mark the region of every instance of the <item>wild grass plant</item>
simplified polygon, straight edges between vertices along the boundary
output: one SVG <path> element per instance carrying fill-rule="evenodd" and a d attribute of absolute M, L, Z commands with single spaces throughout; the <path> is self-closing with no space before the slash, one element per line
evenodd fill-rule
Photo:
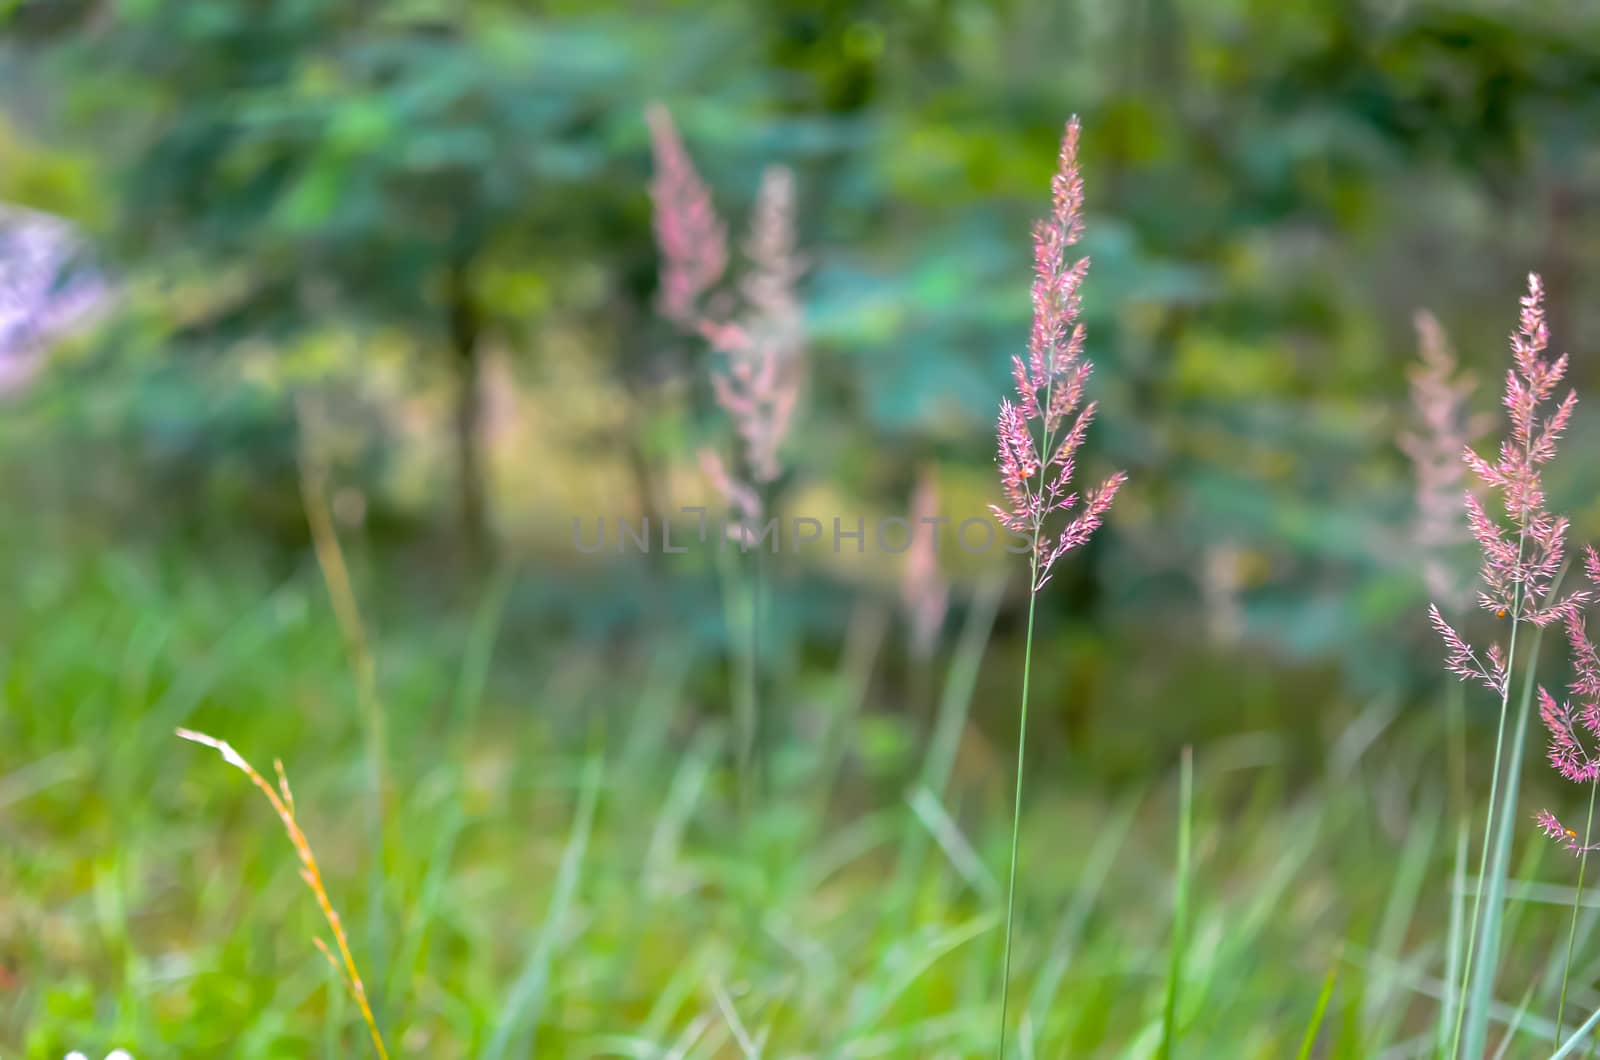
<path fill-rule="evenodd" d="M 1568 519 L 1549 513 L 1540 469 L 1557 455 L 1557 445 L 1577 404 L 1575 391 L 1547 409 L 1568 366 L 1565 354 L 1551 361 L 1544 356 L 1549 340 L 1540 279 L 1530 274 L 1517 331 L 1511 337 L 1514 366 L 1507 374 L 1504 400 L 1510 428 L 1494 462 L 1465 446 L 1462 459 L 1484 485 L 1501 493 L 1505 524 L 1490 516 L 1474 492 L 1465 493 L 1466 522 L 1483 555 L 1477 603 L 1509 626 L 1506 648 L 1494 643 L 1480 656 L 1433 607 L 1429 616 L 1447 644 L 1447 667 L 1461 678 L 1481 682 L 1499 697 L 1500 705 L 1488 810 L 1479 857 L 1478 885 L 1465 926 L 1466 940 L 1459 992 L 1449 1054 L 1478 1056 L 1487 1048 L 1490 1017 L 1504 931 L 1504 907 L 1512 833 L 1516 825 L 1522 756 L 1539 655 L 1540 631 L 1555 622 L 1569 622 L 1590 596 L 1585 590 L 1561 593 Z M 1513 679 L 1521 679 L 1516 720 L 1508 725 Z M 1543 710 L 1560 743 L 1563 719 L 1550 706 Z M 1536 631 L 1533 642 L 1518 655 L 1518 635 L 1524 626 Z M 1562 834 L 1553 817 L 1542 820 L 1547 832 Z M 1565 753 L 1578 754 L 1575 742 Z"/>
<path fill-rule="evenodd" d="M 309 429 L 302 480 L 315 564 L 271 577 L 238 556 L 173 567 L 132 545 L 9 539 L 0 559 L 30 617 L 1 619 L 0 894 L 0 1052 L 51 1058 L 81 1044 L 128 1043 L 135 1055 L 524 1057 L 918 1056 L 1363 1057 L 1571 1055 L 1589 1046 L 1600 1017 L 1591 878 L 1600 667 L 1580 616 L 1591 591 L 1564 588 L 1566 520 L 1549 513 L 1541 477 L 1576 406 L 1554 400 L 1566 360 L 1549 358 L 1540 284 L 1530 280 L 1507 381 L 1508 438 L 1495 459 L 1450 460 L 1479 431 L 1437 330 L 1424 323 L 1423 427 L 1414 440 L 1429 583 L 1451 614 L 1465 603 L 1446 557 L 1467 532 L 1484 553 L 1480 604 L 1507 644 L 1481 653 L 1434 609 L 1452 672 L 1488 686 L 1499 707 L 1492 770 L 1478 777 L 1465 712 L 1401 717 L 1387 704 L 1352 705 L 1339 732 L 1173 740 L 1173 769 L 1110 800 L 1093 781 L 1049 770 L 1026 786 L 1030 702 L 1065 657 L 1064 640 L 1034 618 L 1057 561 L 1091 540 L 1125 481 L 1119 473 L 1080 493 L 1072 485 L 1092 415 L 1078 294 L 1089 263 L 1068 258 L 1083 225 L 1075 120 L 1062 138 L 1050 216 L 1035 229 L 1034 328 L 998 422 L 1001 525 L 1029 541 L 1022 656 L 994 658 L 1007 574 L 952 583 L 925 542 L 905 557 L 899 602 L 927 716 L 886 717 L 875 698 L 896 642 L 877 601 L 857 601 L 849 633 L 801 688 L 762 684 L 764 574 L 756 568 L 725 599 L 735 679 L 718 695 L 695 680 L 721 649 L 679 628 L 622 646 L 520 632 L 507 650 L 519 578 L 505 569 L 463 616 L 362 585 L 326 503 L 328 480 Z M 747 250 L 748 282 L 718 303 L 729 260 L 723 227 L 663 110 L 654 112 L 662 313 L 720 351 L 710 381 L 734 443 L 705 467 L 740 539 L 766 518 L 797 396 L 800 338 L 791 178 L 768 174 Z M 1538 825 L 1577 860 L 1572 888 L 1537 883 L 1543 847 L 1523 847 L 1522 753 L 1534 702 L 1550 734 L 1550 760 L 1588 808 L 1582 830 L 1541 812 Z M 171 759 L 172 728 L 244 773 L 277 813 L 297 858 L 284 859 L 232 785 Z M 988 740 L 972 714 L 1017 662 L 1021 695 L 1014 739 Z M 1569 705 L 1541 687 L 1539 630 L 1563 625 L 1575 670 Z M 778 711 L 793 714 L 785 785 L 765 791 L 751 779 Z M 1191 683 L 1162 688 L 1113 657 L 1105 696 L 1184 699 Z M 255 771 L 233 747 L 264 748 L 295 763 L 300 799 Z M 1462 467 L 1503 498 L 1497 513 L 1471 494 L 1454 520 L 1438 498 L 1461 495 Z M 1239 717 L 1282 692 L 1239 676 L 1225 709 Z M 302 886 L 332 939 L 323 962 L 297 944 L 310 917 Z M 939 510 L 932 477 L 920 477 L 912 512 Z M 1486 791 L 1481 837 L 1465 818 Z M 320 861 L 300 824 L 315 812 Z"/>
<path fill-rule="evenodd" d="M 1038 594 L 1051 577 L 1051 568 L 1065 553 L 1088 543 L 1126 478 L 1119 472 L 1080 497 L 1071 486 L 1078 453 L 1097 407 L 1083 398 L 1092 365 L 1083 355 L 1084 327 L 1077 319 L 1081 303 L 1079 289 L 1089 265 L 1087 257 L 1068 263 L 1067 252 L 1082 233 L 1083 188 L 1078 163 L 1079 124 L 1075 117 L 1066 127 L 1052 184 L 1053 212 L 1034 229 L 1033 325 L 1026 356 L 1012 359 L 1018 402 L 1002 399 L 998 423 L 998 467 L 1008 507 L 991 509 L 1002 526 L 1029 541 L 1028 615 L 1024 649 L 1018 730 L 1012 842 L 1009 861 L 1005 937 L 1000 983 L 1000 1019 L 996 1055 L 1005 1057 L 1014 913 L 1034 628 Z M 1170 1050 L 1171 1003 L 1163 1032 L 1164 1050 Z M 1046 533 L 1047 521 L 1060 512 L 1065 524 Z"/>
<path fill-rule="evenodd" d="M 181 738 L 216 750 L 227 763 L 245 774 L 266 797 L 279 818 L 301 864 L 302 878 L 314 897 L 335 942 L 337 958 L 320 937 L 314 937 L 313 941 L 350 993 L 370 1034 L 372 1045 L 379 1057 L 387 1060 L 388 1052 L 374 1016 L 342 922 L 328 895 L 312 848 L 297 820 L 293 794 L 281 762 L 273 762 L 278 782 L 275 788 L 226 742 L 201 733 L 179 727 L 176 734 Z"/>
<path fill-rule="evenodd" d="M 384 880 L 389 958 L 375 961 L 365 871 L 377 858 L 363 805 L 365 741 L 319 576 L 310 569 L 276 586 L 248 567 L 222 561 L 155 579 L 134 553 L 86 558 L 29 590 L 40 625 L 8 641 L 29 664 L 7 668 L 8 748 L 35 768 L 6 771 L 5 812 L 31 831 L 8 839 L 6 948 L 22 968 L 57 968 L 50 981 L 27 980 L 0 1010 L 0 1041 L 24 1057 L 124 1044 L 136 1055 L 356 1056 L 371 1045 L 357 1006 L 306 940 L 321 920 L 288 853 L 233 774 L 140 742 L 145 727 L 185 702 L 184 724 L 294 757 L 296 805 L 393 1056 L 481 1057 L 502 1025 L 507 1057 L 531 1037 L 538 1056 L 741 1056 L 729 1010 L 765 1055 L 978 1056 L 993 1051 L 1010 823 L 988 811 L 1010 801 L 949 735 L 901 766 L 866 756 L 881 730 L 860 674 L 885 666 L 882 655 L 840 661 L 826 704 L 848 722 L 801 767 L 798 785 L 820 797 L 754 807 L 749 842 L 733 842 L 740 802 L 725 757 L 730 732 L 704 715 L 690 675 L 707 650 L 682 639 L 617 655 L 544 649 L 519 658 L 501 638 L 502 612 L 449 619 L 381 603 L 387 634 L 377 649 L 390 712 L 397 829 Z M 1190 947 L 1175 1005 L 1183 1053 L 1292 1056 L 1313 1016 L 1317 982 L 1337 961 L 1335 938 L 1379 918 L 1392 878 L 1373 871 L 1401 848 L 1363 830 L 1366 808 L 1339 782 L 1295 793 L 1271 755 L 1221 748 L 1194 770 Z M 1166 1005 L 1168 905 L 1179 777 L 1130 787 L 1111 807 L 1093 785 L 1037 783 L 1024 827 L 1013 960 L 1013 1040 L 1020 1055 L 1091 1054 L 1158 1039 Z M 939 674 L 937 732 L 958 734 L 976 696 L 998 593 L 959 605 L 949 669 Z M 1342 1057 L 1368 1055 L 1361 1028 L 1346 1021 L 1336 999 L 1322 1032 Z M 434 708 L 464 690 L 483 702 L 474 728 Z M 176 675 L 160 646 L 184 646 L 210 664 Z M 1272 968 L 1301 968 L 1312 985 L 1303 996 L 1286 994 Z M 125 749 L 76 760 L 50 759 L 48 748 L 97 745 Z M 1398 757 L 1426 760 L 1428 733 L 1401 738 Z M 1422 999 L 1399 993 L 1377 1007 L 1417 1015 Z M 593 743 L 596 713 L 620 720 L 615 738 Z M 118 647 L 83 667 L 85 641 Z M 487 656 L 500 675 L 479 686 L 471 675 Z M 1359 986 L 1367 972 L 1346 963 L 1339 983 Z M 659 745 L 634 733 L 663 724 L 670 737 Z M 1053 845 L 1077 852 L 1072 858 L 1026 857 Z M 1199 1014 L 1219 1006 L 1234 1014 L 1220 1024 Z M 1372 774 L 1380 792 L 1397 781 L 1387 770 Z M 1355 837 L 1334 857 L 1327 837 Z M 128 599 L 162 618 L 127 613 Z"/>
<path fill-rule="evenodd" d="M 747 798 L 757 769 L 767 772 L 770 747 L 781 734 L 773 705 L 761 706 L 763 603 L 768 591 L 767 553 L 779 550 L 769 517 L 773 488 L 783 471 L 779 455 L 798 407 L 804 352 L 802 310 L 795 288 L 804 266 L 796 249 L 794 176 L 784 166 L 769 167 L 763 174 L 744 248 L 745 268 L 731 290 L 725 279 L 732 259 L 727 244 L 727 230 L 665 107 L 654 103 L 647 112 L 656 173 L 650 188 L 660 268 L 658 307 L 663 316 L 687 334 L 705 342 L 721 361 L 708 372 L 709 384 L 734 436 L 731 456 L 719 445 L 702 446 L 698 454 L 705 479 L 727 508 L 716 524 L 751 562 L 738 566 L 718 542 L 716 552 L 726 599 L 726 620 L 739 631 L 734 697 L 738 724 L 736 757 Z"/>

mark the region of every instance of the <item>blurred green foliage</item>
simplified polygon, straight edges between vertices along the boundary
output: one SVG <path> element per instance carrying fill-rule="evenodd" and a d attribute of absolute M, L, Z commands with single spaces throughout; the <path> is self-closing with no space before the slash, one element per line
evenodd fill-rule
<path fill-rule="evenodd" d="M 613 506 L 659 510 L 658 490 L 709 429 L 702 354 L 653 319 L 644 103 L 669 103 L 727 214 L 742 216 L 762 164 L 787 161 L 799 174 L 812 363 L 808 407 L 793 441 L 791 488 L 826 484 L 843 514 L 901 506 L 917 465 L 935 462 L 957 496 L 983 499 L 991 412 L 1026 327 L 1027 222 L 1041 211 L 1056 135 L 1067 113 L 1083 114 L 1089 202 L 1087 316 L 1101 408 L 1089 465 L 1128 467 L 1134 483 L 1103 536 L 1049 604 L 1113 654 L 1202 636 L 1309 666 L 1333 661 L 1364 692 L 1418 677 L 1419 594 L 1407 553 L 1408 471 L 1396 453 L 1413 307 L 1433 307 L 1484 379 L 1496 378 L 1523 270 L 1545 272 L 1558 343 L 1576 351 L 1579 389 L 1600 380 L 1581 352 L 1595 345 L 1600 158 L 1583 133 L 1600 119 L 1600 13 L 1588 2 L 1149 0 L 571 4 L 204 0 L 93 5 L 23 0 L 8 7 L 6 168 L 0 194 L 72 213 L 94 236 L 126 287 L 121 311 L 72 363 L 13 404 L 40 446 L 102 447 L 130 479 L 186 483 L 162 513 L 185 525 L 295 526 L 293 394 L 320 391 L 356 439 L 341 470 L 408 540 L 420 521 L 449 526 L 443 486 L 452 479 L 469 535 L 494 488 L 481 451 L 484 356 L 508 357 L 519 385 L 559 407 L 579 404 L 570 364 L 616 384 L 595 397 L 610 418 L 567 430 L 523 477 L 582 481 L 599 464 L 627 469 Z M 430 479 L 429 504 L 394 486 L 395 423 L 362 380 L 397 358 L 414 393 L 454 391 L 455 463 Z M 543 522 L 557 540 L 572 512 L 496 494 L 502 537 Z M 824 588 L 817 607 L 792 597 L 798 635 L 838 636 L 849 597 Z M 581 577 L 559 608 L 589 608 L 602 628 L 640 610 Z M 1592 478 L 1580 466 L 1555 483 L 1583 533 L 1600 526 Z M 1581 413 L 1574 451 L 1600 437 Z"/>
<path fill-rule="evenodd" d="M 231 554 L 87 548 L 58 533 L 43 539 L 0 527 L 0 569 L 14 602 L 0 613 L 0 1025 L 6 1055 L 41 1060 L 127 1047 L 137 1056 L 272 1058 L 366 1056 L 357 1017 L 309 939 L 323 928 L 271 809 L 234 769 L 170 734 L 177 724 L 223 733 L 260 766 L 279 753 L 395 1056 L 484 1057 L 504 1028 L 512 1056 L 735 1056 L 716 992 L 773 1054 L 839 1049 L 859 1056 L 980 1056 L 992 1049 L 1008 795 L 1003 768 L 966 745 L 937 793 L 906 806 L 919 764 L 897 719 L 874 708 L 871 676 L 888 665 L 873 645 L 780 687 L 772 705 L 808 709 L 809 737 L 788 747 L 774 797 L 748 818 L 737 809 L 726 726 L 710 722 L 691 676 L 706 662 L 684 634 L 636 645 L 529 637 L 519 593 L 491 594 L 471 613 L 420 606 L 410 587 L 376 585 L 365 601 L 383 624 L 376 646 L 390 726 L 388 837 L 374 835 L 356 693 L 316 571 L 267 571 L 244 548 Z M 1199 768 L 1196 854 L 1202 875 L 1180 1021 L 1195 1054 L 1278 1058 L 1294 1047 L 1311 1013 L 1317 976 L 1341 964 L 1326 1056 L 1364 1058 L 1428 1017 L 1429 1003 L 1391 969 L 1408 934 L 1442 931 L 1443 903 L 1419 904 L 1406 879 L 1448 872 L 1435 784 L 1438 733 L 1429 725 L 1396 732 L 1381 763 L 1338 744 L 1302 759 L 1289 740 L 1258 732 L 1207 745 Z M 1025 819 L 1016 996 L 1035 1055 L 1088 1055 L 1147 1045 L 1159 1024 L 1174 783 L 1117 738 L 1096 744 L 1137 767 L 1115 800 L 1088 783 L 1040 791 Z M 1218 704 L 1238 730 L 1282 708 L 1271 682 L 1243 680 Z M 1540 917 L 1528 950 L 1539 953 L 1564 923 Z M 1122 670 L 1118 692 L 1138 693 L 1139 677 Z M 1361 961 L 1339 963 L 1343 938 Z"/>
<path fill-rule="evenodd" d="M 1439 314 L 1493 409 L 1523 272 L 1538 268 L 1580 392 L 1595 393 L 1600 308 L 1600 8 L 1588 0 L 715 0 L 626 4 L 574 0 L 0 0 L 0 199 L 65 215 L 83 231 L 118 295 L 108 317 L 62 343 L 29 387 L 0 396 L 0 581 L 16 590 L 0 612 L 0 895 L 0 1036 L 0 1047 L 40 1058 L 103 1042 L 195 1055 L 338 1055 L 356 1039 L 304 935 L 314 925 L 285 848 L 241 779 L 165 736 L 174 723 L 214 725 L 261 761 L 282 750 L 373 975 L 380 1012 L 409 1055 L 477 1056 L 521 980 L 539 987 L 505 1032 L 513 1042 L 633 1056 L 699 1028 L 709 1055 L 731 1041 L 712 983 L 788 1051 L 851 1043 L 859 1055 L 973 1055 L 992 1031 L 995 897 L 1021 641 L 1016 590 L 958 652 L 993 567 L 948 556 L 957 602 L 933 666 L 908 654 L 892 621 L 894 565 L 775 560 L 765 684 L 791 724 L 770 807 L 741 822 L 722 758 L 728 631 L 709 561 L 574 563 L 570 519 L 692 503 L 693 448 L 716 432 L 702 352 L 655 318 L 645 104 L 667 102 L 727 218 L 745 218 L 763 166 L 786 162 L 798 175 L 811 372 L 780 495 L 845 517 L 902 511 L 919 468 L 932 464 L 956 519 L 993 500 L 991 417 L 1028 330 L 1028 223 L 1042 212 L 1062 121 L 1082 114 L 1088 202 L 1086 316 L 1100 409 L 1085 467 L 1131 472 L 1107 529 L 1053 581 L 1040 620 L 1032 777 L 1019 956 L 1042 1056 L 1147 1047 L 1158 1014 L 1175 749 L 1200 746 L 1195 943 L 1181 1014 L 1194 1055 L 1289 1056 L 1328 968 L 1341 969 L 1324 1055 L 1368 1057 L 1424 1030 L 1416 969 L 1436 966 L 1451 836 L 1441 826 L 1439 674 L 1410 543 L 1411 472 L 1396 450 L 1417 306 Z M 373 836 L 349 804 L 365 782 L 351 683 L 305 547 L 296 398 L 311 398 L 394 723 L 395 835 Z M 1599 418 L 1584 405 L 1548 483 L 1580 540 L 1600 533 Z M 933 693 L 971 665 L 948 790 L 909 804 Z M 457 562 L 482 537 L 524 564 L 500 607 Z M 1535 964 L 1556 924 L 1527 904 L 1515 974 L 1551 993 Z M 560 865 L 581 844 L 578 911 L 563 918 Z M 930 850 L 923 874 L 893 848 Z"/>

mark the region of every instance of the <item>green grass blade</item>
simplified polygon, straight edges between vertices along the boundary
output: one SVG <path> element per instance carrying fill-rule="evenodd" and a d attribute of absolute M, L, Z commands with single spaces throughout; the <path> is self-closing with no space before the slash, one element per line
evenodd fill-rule
<path fill-rule="evenodd" d="M 1192 829 L 1193 779 L 1193 748 L 1185 747 L 1182 754 L 1180 776 L 1179 825 L 1172 936 L 1166 996 L 1163 1012 L 1161 1039 L 1157 1055 L 1165 1060 L 1173 1056 L 1177 1035 L 1176 1022 L 1181 980 L 1183 971 L 1189 911 L 1190 865 Z"/>
<path fill-rule="evenodd" d="M 1401 859 L 1375 940 L 1376 952 L 1400 961 L 1422 888 L 1427 878 L 1442 809 L 1435 798 L 1422 803 L 1417 819 L 1408 830 Z M 1372 1041 L 1384 1042 L 1390 1038 L 1404 1013 L 1404 1007 L 1390 1005 L 1395 993 L 1386 982 L 1379 981 L 1366 995 L 1362 1020 Z"/>
<path fill-rule="evenodd" d="M 1584 851 L 1580 859 L 1580 867 L 1572 907 L 1572 912 L 1561 983 L 1556 1022 L 1556 1035 L 1559 1040 L 1567 997 L 1573 954 L 1576 941 L 1583 886 L 1594 817 L 1596 791 L 1600 789 L 1600 784 L 1592 781 L 1590 785 L 1590 795 L 1583 841 Z"/>
<path fill-rule="evenodd" d="M 1537 981 L 1530 982 L 1494 1054 L 1491 1060 L 1502 1060 L 1508 1054 L 1511 1044 L 1515 1040 L 1525 1021 L 1537 986 Z"/>
<path fill-rule="evenodd" d="M 1448 1056 L 1451 1029 L 1455 1024 L 1456 1009 L 1461 1000 L 1458 992 L 1463 944 L 1466 881 L 1465 877 L 1469 842 L 1467 822 L 1462 821 L 1458 825 L 1452 884 L 1446 954 L 1446 970 L 1444 978 L 1444 995 L 1440 1009 L 1440 1018 L 1438 1028 L 1437 1050 L 1438 1056 Z"/>
<path fill-rule="evenodd" d="M 450 710 L 452 725 L 457 741 L 464 744 L 474 732 L 510 591 L 515 581 L 516 568 L 512 562 L 505 562 L 495 571 L 489 590 L 484 596 L 472 619 Z"/>
<path fill-rule="evenodd" d="M 1512 836 L 1517 822 L 1516 811 L 1523 755 L 1543 633 L 1537 628 L 1524 670 L 1524 679 L 1505 772 L 1486 879 L 1479 884 L 1487 888 L 1477 966 L 1469 970 L 1473 976 L 1467 996 L 1466 1013 L 1467 1021 L 1462 1056 L 1481 1057 L 1486 1049 L 1490 1007 L 1498 966 L 1504 916 L 1504 899 Z"/>
<path fill-rule="evenodd" d="M 1084 863 L 1083 870 L 1075 887 L 1073 900 L 1063 915 L 1053 938 L 1048 957 L 1036 981 L 1027 1011 L 1034 1022 L 1043 1028 L 1049 1011 L 1072 960 L 1074 944 L 1079 940 L 1090 915 L 1095 909 L 1116 856 L 1123 846 L 1132 827 L 1139 800 L 1131 797 L 1109 820 Z"/>
<path fill-rule="evenodd" d="M 847 1042 L 874 1030 L 878 1020 L 915 981 L 948 954 L 995 927 L 999 921 L 994 913 L 985 913 L 953 927 L 908 942 L 886 957 L 878 973 L 885 978 L 875 990 L 858 992 L 852 1005 L 851 1022 Z"/>
<path fill-rule="evenodd" d="M 482 1055 L 485 1060 L 504 1060 L 515 1038 L 522 1035 L 525 1027 L 536 1020 L 548 979 L 549 966 L 575 894 L 593 826 L 604 771 L 602 758 L 597 754 L 590 758 L 585 768 L 578 808 L 557 875 L 556 883 L 547 914 L 528 957 L 506 1000 L 489 1044 Z M 532 1055 L 532 1049 L 518 1050 L 518 1055 Z"/>
<path fill-rule="evenodd" d="M 1329 1004 L 1339 969 L 1339 963 L 1337 960 L 1325 976 L 1311 1020 L 1304 1034 L 1297 1055 L 1297 1060 L 1308 1060 L 1316 1041 Z"/>
<path fill-rule="evenodd" d="M 1000 1021 L 996 1054 L 998 1060 L 1004 1060 L 1007 1029 L 1009 993 L 1020 833 L 1021 804 L 1023 788 L 1033 637 L 1038 590 L 1037 585 L 1038 572 L 1037 549 L 1038 535 L 1037 528 L 1034 535 L 1035 559 L 1030 571 L 1030 587 L 1028 617 L 1025 638 L 1023 676 L 1017 746 L 1015 791 L 1014 795 L 1001 977 Z"/>
<path fill-rule="evenodd" d="M 1597 1010 L 1566 1039 L 1551 1055 L 1550 1060 L 1559 1060 L 1570 1055 L 1583 1044 L 1585 1038 L 1600 1025 L 1600 1010 Z"/>
<path fill-rule="evenodd" d="M 926 787 L 918 787 L 908 800 L 918 823 L 931 835 L 962 879 L 980 898 L 985 904 L 996 904 L 1003 897 L 998 884 L 958 825 L 941 803 Z"/>
<path fill-rule="evenodd" d="M 995 577 L 982 584 L 974 596 L 959 638 L 954 658 L 941 693 L 937 718 L 923 767 L 922 780 L 925 786 L 942 798 L 949 780 L 966 723 L 984 652 L 989 640 L 1007 581 L 1005 577 Z"/>
<path fill-rule="evenodd" d="M 957 643 L 954 658 L 947 672 L 939 700 L 937 716 L 921 771 L 921 786 L 943 799 L 966 725 L 983 658 L 1007 581 L 1004 576 L 996 576 L 983 583 L 974 595 Z M 902 840 L 895 869 L 895 885 L 890 894 L 887 930 L 892 937 L 902 937 L 908 930 L 927 852 L 928 838 L 923 829 L 907 827 Z"/>

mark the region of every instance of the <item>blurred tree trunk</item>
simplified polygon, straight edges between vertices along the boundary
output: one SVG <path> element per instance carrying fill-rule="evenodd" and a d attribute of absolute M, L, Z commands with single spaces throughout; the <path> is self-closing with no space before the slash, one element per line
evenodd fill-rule
<path fill-rule="evenodd" d="M 1552 347 L 1557 350 L 1582 348 L 1584 338 L 1576 333 L 1575 323 L 1582 317 L 1577 308 L 1582 270 L 1582 239 L 1586 231 L 1584 202 L 1581 194 L 1571 181 L 1556 175 L 1546 190 L 1544 208 L 1546 225 L 1543 252 L 1538 266 L 1545 284 L 1547 313 L 1552 333 Z"/>
<path fill-rule="evenodd" d="M 481 317 L 472 295 L 469 276 L 470 260 L 464 258 L 451 265 L 447 278 L 446 307 L 455 386 L 453 425 L 459 526 L 468 563 L 475 565 L 484 558 L 489 546 L 487 529 L 488 521 L 482 440 Z"/>
<path fill-rule="evenodd" d="M 636 509 L 656 534 L 668 519 L 667 505 L 661 493 L 662 468 L 651 458 L 646 432 L 659 409 L 660 389 L 658 378 L 659 355 L 653 345 L 653 335 L 645 320 L 648 310 L 632 293 L 624 289 L 609 303 L 614 345 L 613 363 L 627 395 L 630 408 L 626 428 L 619 433 L 618 441 L 632 481 Z M 646 551 L 646 568 L 658 572 L 664 559 L 654 547 Z"/>

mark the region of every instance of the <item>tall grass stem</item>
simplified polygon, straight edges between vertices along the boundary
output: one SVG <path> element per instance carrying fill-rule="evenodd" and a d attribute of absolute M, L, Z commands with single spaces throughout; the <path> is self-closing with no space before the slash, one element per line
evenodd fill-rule
<path fill-rule="evenodd" d="M 1459 994 L 1459 1002 L 1449 1056 L 1458 1058 L 1472 991 L 1472 978 L 1481 920 L 1483 898 L 1491 846 L 1503 759 L 1503 750 L 1510 695 L 1510 683 L 1516 660 L 1517 633 L 1520 623 L 1516 618 L 1518 611 L 1514 609 L 1508 647 L 1497 732 L 1484 836 L 1481 847 L 1477 885 L 1474 892 Z M 1523 549 L 1519 544 L 1519 565 Z"/>
<path fill-rule="evenodd" d="M 1562 1060 L 1583 1044 L 1585 1038 L 1600 1025 L 1600 1009 L 1586 1019 L 1550 1056 L 1550 1060 Z"/>
<path fill-rule="evenodd" d="M 1517 719 L 1512 731 L 1512 742 L 1506 766 L 1498 821 L 1494 828 L 1494 847 L 1488 870 L 1487 887 L 1489 894 L 1482 925 L 1483 939 L 1476 979 L 1469 985 L 1468 1006 L 1472 1011 L 1465 1039 L 1466 1056 L 1481 1056 L 1486 1047 L 1495 976 L 1497 972 L 1505 890 L 1512 834 L 1520 785 L 1520 771 L 1544 630 L 1536 626 L 1531 649 L 1525 653 L 1527 657 Z M 1552 594 L 1558 591 L 1564 579 L 1568 564 L 1564 562 L 1553 581 Z M 1512 672 L 1508 656 L 1507 674 L 1508 688 Z M 1480 878 L 1480 892 L 1485 882 Z"/>
<path fill-rule="evenodd" d="M 227 763 L 243 772 L 269 800 L 301 862 L 301 877 L 311 891 L 334 938 L 338 953 L 337 961 L 320 938 L 313 940 L 343 980 L 348 992 L 356 1002 L 368 1031 L 375 1051 L 381 1060 L 388 1060 L 388 1053 L 370 1004 L 341 920 L 328 895 L 311 846 L 297 820 L 293 795 L 281 762 L 274 761 L 279 785 L 275 788 L 228 743 L 203 733 L 180 728 L 175 731 L 179 737 L 216 750 Z"/>
<path fill-rule="evenodd" d="M 1173 1056 L 1177 1037 L 1177 1015 L 1187 939 L 1192 835 L 1193 773 L 1193 748 L 1185 746 L 1182 753 L 1180 772 L 1179 821 L 1172 932 L 1168 976 L 1162 1023 L 1162 1036 L 1157 1055 L 1164 1060 L 1169 1060 Z"/>
<path fill-rule="evenodd" d="M 1297 1060 L 1309 1060 L 1326 1013 L 1337 977 L 1339 966 L 1337 960 L 1325 977 L 1310 1021 L 1303 1037 L 1297 1056 Z"/>
<path fill-rule="evenodd" d="M 1583 852 L 1580 858 L 1580 869 L 1574 894 L 1571 920 L 1563 970 L 1563 975 L 1556 1019 L 1556 1040 L 1560 1038 L 1576 936 L 1578 917 L 1591 838 L 1597 788 L 1600 788 L 1600 782 L 1590 781 L 1590 796 L 1583 842 Z"/>
<path fill-rule="evenodd" d="M 998 1060 L 1004 1060 L 1007 1031 L 1007 1019 L 1016 889 L 1016 879 L 1020 833 L 1021 802 L 1023 787 L 1032 652 L 1037 596 L 1037 558 L 1030 566 L 1030 594 L 1025 646 L 1018 738 L 1016 774 L 1007 892 L 1007 899 L 1001 985 L 1002 989 L 997 1056 Z M 1039 532 L 1035 531 L 1034 554 L 1036 558 Z"/>
<path fill-rule="evenodd" d="M 297 407 L 300 435 L 300 480 L 302 500 L 318 564 L 355 679 L 358 708 L 362 720 L 370 798 L 368 824 L 378 856 L 372 865 L 368 882 L 370 901 L 366 935 L 380 969 L 379 983 L 388 982 L 381 969 L 388 963 L 388 926 L 384 913 L 385 863 L 390 846 L 387 799 L 388 741 L 386 711 L 380 693 L 376 660 L 328 500 L 327 466 L 319 442 L 320 420 L 318 411 L 304 397 Z"/>

